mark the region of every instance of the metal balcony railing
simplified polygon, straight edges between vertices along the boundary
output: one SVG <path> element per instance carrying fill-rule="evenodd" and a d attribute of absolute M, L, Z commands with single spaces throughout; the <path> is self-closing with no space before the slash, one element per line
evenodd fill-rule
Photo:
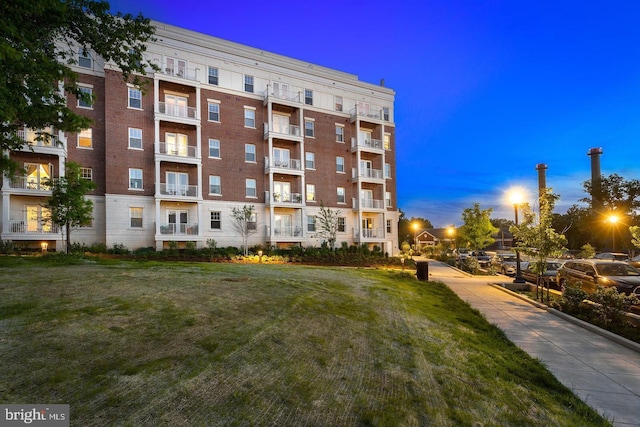
<path fill-rule="evenodd" d="M 362 229 L 354 228 L 354 237 L 356 238 L 375 239 L 379 239 L 384 238 L 384 229 L 380 228 L 370 228 Z"/>
<path fill-rule="evenodd" d="M 57 147 L 59 143 L 58 136 L 54 135 L 50 135 L 48 140 L 36 140 L 37 134 L 35 131 L 28 129 L 21 129 L 17 131 L 18 137 L 32 146 L 41 147 Z M 50 133 L 50 130 L 43 130 L 42 132 L 46 133 Z"/>
<path fill-rule="evenodd" d="M 197 81 L 197 69 L 190 69 L 185 67 L 179 66 L 166 66 L 159 71 L 165 75 L 177 77 L 193 81 Z"/>
<path fill-rule="evenodd" d="M 386 209 L 385 203 L 386 204 L 384 200 L 370 199 L 362 199 L 358 200 L 357 198 L 353 198 L 352 201 L 354 209 Z"/>
<path fill-rule="evenodd" d="M 367 148 L 380 150 L 384 150 L 384 145 L 382 140 L 370 138 L 371 139 L 357 138 L 353 137 L 351 141 L 352 141 L 352 148 L 360 147 L 361 148 Z"/>
<path fill-rule="evenodd" d="M 300 171 L 302 170 L 302 163 L 300 159 L 276 159 L 268 157 L 265 157 L 265 164 L 267 168 L 271 168 L 286 169 Z"/>
<path fill-rule="evenodd" d="M 302 204 L 303 199 L 303 195 L 300 193 L 289 193 L 287 192 L 283 193 L 279 192 L 275 192 L 270 196 L 269 191 L 265 191 L 265 200 L 270 201 L 274 203 L 285 203 L 298 204 Z"/>
<path fill-rule="evenodd" d="M 41 179 L 39 180 L 27 177 L 13 177 L 9 182 L 10 187 L 14 189 L 19 189 L 39 191 L 51 191 L 51 185 L 57 181 L 57 177 L 50 180 Z"/>
<path fill-rule="evenodd" d="M 165 223 L 160 225 L 160 234 L 165 235 L 198 235 L 198 224 L 180 223 L 179 224 L 173 223 Z"/>
<path fill-rule="evenodd" d="M 297 137 L 301 136 L 301 130 L 300 126 L 294 125 L 281 125 L 273 124 L 270 128 L 267 122 L 264 125 L 264 133 L 272 132 L 277 134 L 289 136 L 293 136 Z"/>
<path fill-rule="evenodd" d="M 158 102 L 158 112 L 169 116 L 182 118 L 197 119 L 197 110 L 195 107 L 191 107 L 179 105 L 163 102 Z"/>
<path fill-rule="evenodd" d="M 189 145 L 185 146 L 184 145 L 168 144 L 165 142 L 159 142 L 158 147 L 158 153 L 161 154 L 178 157 L 185 157 L 194 158 L 196 157 L 197 147 Z"/>
<path fill-rule="evenodd" d="M 379 180 L 383 179 L 383 171 L 380 169 L 364 169 L 352 168 L 352 178 L 378 179 Z"/>
<path fill-rule="evenodd" d="M 161 183 L 160 186 L 160 194 L 163 195 L 173 196 L 190 197 L 196 197 L 198 188 L 197 185 L 181 185 Z"/>
<path fill-rule="evenodd" d="M 59 228 L 55 225 L 53 225 L 36 220 L 29 220 L 25 221 L 21 220 L 11 220 L 9 226 L 9 230 L 11 233 L 32 234 L 54 234 L 59 232 Z"/>
<path fill-rule="evenodd" d="M 301 96 L 299 91 L 284 90 L 279 88 L 274 89 L 273 85 L 268 85 L 268 86 L 263 95 L 265 98 L 273 100 L 273 99 L 278 100 L 287 100 L 285 101 L 300 103 Z"/>

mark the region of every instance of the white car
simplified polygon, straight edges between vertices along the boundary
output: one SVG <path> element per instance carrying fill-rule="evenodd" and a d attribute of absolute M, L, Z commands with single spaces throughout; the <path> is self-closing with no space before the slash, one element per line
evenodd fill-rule
<path fill-rule="evenodd" d="M 467 248 L 460 248 L 455 250 L 455 256 L 457 260 L 462 261 L 469 257 L 470 253 L 470 250 Z"/>
<path fill-rule="evenodd" d="M 502 254 L 497 254 L 495 258 L 498 258 L 499 270 L 501 274 L 509 276 L 515 276 L 517 268 L 516 263 L 517 265 L 517 258 L 515 253 L 504 253 Z"/>

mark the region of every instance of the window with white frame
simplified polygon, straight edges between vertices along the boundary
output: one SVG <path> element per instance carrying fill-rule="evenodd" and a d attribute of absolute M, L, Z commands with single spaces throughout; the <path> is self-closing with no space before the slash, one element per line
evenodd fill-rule
<path fill-rule="evenodd" d="M 219 83 L 219 71 L 217 67 L 208 66 L 208 83 L 212 85 L 218 85 Z"/>
<path fill-rule="evenodd" d="M 78 66 L 85 68 L 92 68 L 92 59 L 88 51 L 81 47 L 79 50 L 78 55 Z"/>
<path fill-rule="evenodd" d="M 128 106 L 129 108 L 138 109 L 142 109 L 142 94 L 140 89 L 129 87 L 128 90 Z"/>
<path fill-rule="evenodd" d="M 340 112 L 343 111 L 343 97 L 341 96 L 336 96 L 338 95 L 334 96 L 335 106 L 335 110 Z"/>
<path fill-rule="evenodd" d="M 253 198 L 257 197 L 257 189 L 256 180 L 254 179 L 247 179 L 245 180 L 246 192 L 246 197 L 250 197 Z"/>
<path fill-rule="evenodd" d="M 221 230 L 221 212 L 219 211 L 211 211 L 210 214 L 210 228 L 213 230 Z"/>
<path fill-rule="evenodd" d="M 315 169 L 315 154 L 312 152 L 306 152 L 305 155 L 305 168 L 308 169 Z"/>
<path fill-rule="evenodd" d="M 311 232 L 315 232 L 316 230 L 316 217 L 311 215 L 308 215 L 307 218 L 307 231 Z"/>
<path fill-rule="evenodd" d="M 250 128 L 255 128 L 255 126 L 256 120 L 255 122 L 256 113 L 254 108 L 249 108 L 245 107 L 244 112 L 244 126 Z"/>
<path fill-rule="evenodd" d="M 315 135 L 315 123 L 313 120 L 309 119 L 305 119 L 304 123 L 305 127 L 305 137 L 312 137 L 312 139 Z"/>
<path fill-rule="evenodd" d="M 133 228 L 142 228 L 143 226 L 143 208 L 141 207 L 130 207 L 130 227 Z"/>
<path fill-rule="evenodd" d="M 316 197 L 315 186 L 314 184 L 306 184 L 306 201 L 316 201 Z"/>
<path fill-rule="evenodd" d="M 336 187 L 337 195 L 337 203 L 341 203 L 342 204 L 346 203 L 346 191 L 344 187 Z"/>
<path fill-rule="evenodd" d="M 384 172 L 385 178 L 390 179 L 391 177 L 391 166 L 389 163 L 385 163 L 384 166 Z"/>
<path fill-rule="evenodd" d="M 80 93 L 82 94 L 82 97 L 78 97 L 77 106 L 81 108 L 86 108 L 93 109 L 93 102 L 92 93 L 93 91 L 91 87 L 82 86 L 78 88 Z"/>
<path fill-rule="evenodd" d="M 386 222 L 386 229 L 387 233 L 392 233 L 392 221 L 389 219 L 387 219 Z"/>
<path fill-rule="evenodd" d="M 390 115 L 390 111 L 389 107 L 383 107 L 382 110 L 383 116 L 383 120 L 385 121 L 389 121 Z"/>
<path fill-rule="evenodd" d="M 92 181 L 92 168 L 81 167 L 80 170 L 81 174 L 81 178 L 90 181 Z"/>
<path fill-rule="evenodd" d="M 389 133 L 385 133 L 383 136 L 383 146 L 385 150 L 389 150 L 391 149 L 390 144 L 391 146 L 391 136 Z"/>
<path fill-rule="evenodd" d="M 221 158 L 220 141 L 216 139 L 210 139 L 208 140 L 209 146 L 209 157 L 212 158 Z"/>
<path fill-rule="evenodd" d="M 248 162 L 256 162 L 256 146 L 253 144 L 245 144 L 245 161 Z"/>
<path fill-rule="evenodd" d="M 344 217 L 338 217 L 337 226 L 337 231 L 340 232 L 345 232 L 346 230 L 346 218 Z"/>
<path fill-rule="evenodd" d="M 253 93 L 254 91 L 254 76 L 249 75 L 245 75 L 244 78 L 244 91 L 246 92 Z"/>
<path fill-rule="evenodd" d="M 250 230 L 256 230 L 257 228 L 257 215 L 258 214 L 254 213 L 249 217 L 249 219 L 247 222 L 247 229 Z"/>
<path fill-rule="evenodd" d="M 220 122 L 220 103 L 218 102 L 208 102 L 208 119 L 209 121 Z"/>
<path fill-rule="evenodd" d="M 215 176 L 211 175 L 210 177 L 209 175 L 209 194 L 214 195 L 221 195 L 221 181 L 220 176 Z"/>
<path fill-rule="evenodd" d="M 335 130 L 336 138 L 336 142 L 344 142 L 344 126 L 342 125 L 338 125 L 336 124 Z"/>
<path fill-rule="evenodd" d="M 336 158 L 336 172 L 339 173 L 345 173 L 345 161 L 344 157 L 338 156 Z"/>
<path fill-rule="evenodd" d="M 129 168 L 129 189 L 143 190 L 143 170 L 135 168 Z"/>
<path fill-rule="evenodd" d="M 304 91 L 304 95 L 305 99 L 304 101 L 306 105 L 313 105 L 313 91 L 309 89 L 305 89 Z"/>
<path fill-rule="evenodd" d="M 386 207 L 390 207 L 392 206 L 391 201 L 391 192 L 385 192 L 385 201 Z"/>
<path fill-rule="evenodd" d="M 128 128 L 128 149 L 143 149 L 142 140 L 142 129 L 136 128 Z"/>
<path fill-rule="evenodd" d="M 78 144 L 77 146 L 81 148 L 92 148 L 92 128 L 88 128 L 88 129 L 81 130 L 79 134 L 78 135 Z"/>

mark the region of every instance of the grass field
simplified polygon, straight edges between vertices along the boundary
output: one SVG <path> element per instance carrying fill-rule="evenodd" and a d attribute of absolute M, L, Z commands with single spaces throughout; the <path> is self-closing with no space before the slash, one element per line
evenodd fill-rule
<path fill-rule="evenodd" d="M 230 425 L 525 426 L 581 426 L 610 425 L 565 388 L 541 365 L 516 347 L 443 284 L 418 282 L 408 273 L 383 270 L 235 264 L 79 261 L 74 265 L 58 264 L 52 260 L 0 257 L 0 403 L 70 403 L 72 425 L 190 426 L 203 425 Z"/>

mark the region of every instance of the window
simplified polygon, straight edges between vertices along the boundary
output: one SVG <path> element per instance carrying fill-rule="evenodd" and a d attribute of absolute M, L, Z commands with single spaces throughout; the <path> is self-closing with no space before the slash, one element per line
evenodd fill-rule
<path fill-rule="evenodd" d="M 219 72 L 217 67 L 213 67 L 209 66 L 208 69 L 208 83 L 214 85 L 218 85 L 218 76 L 219 78 L 218 72 Z"/>
<path fill-rule="evenodd" d="M 208 120 L 211 121 L 220 122 L 220 104 L 216 102 L 209 102 L 208 105 Z"/>
<path fill-rule="evenodd" d="M 337 192 L 337 203 L 346 203 L 346 198 L 345 193 L 346 195 L 345 188 L 343 187 L 338 187 L 336 188 Z"/>
<path fill-rule="evenodd" d="M 339 173 L 345 173 L 345 170 L 344 157 L 337 156 L 336 159 L 336 172 Z"/>
<path fill-rule="evenodd" d="M 253 144 L 245 144 L 245 161 L 248 162 L 256 162 L 256 146 Z"/>
<path fill-rule="evenodd" d="M 389 121 L 390 112 L 389 107 L 384 107 L 382 108 L 383 116 L 383 120 L 385 121 Z"/>
<path fill-rule="evenodd" d="M 209 194 L 217 195 L 221 195 L 221 181 L 220 176 L 209 176 Z"/>
<path fill-rule="evenodd" d="M 209 139 L 209 157 L 212 158 L 219 158 L 221 157 L 220 148 L 220 141 L 216 139 Z"/>
<path fill-rule="evenodd" d="M 254 91 L 254 77 L 250 75 L 245 75 L 244 78 L 244 91 L 246 92 L 253 93 Z"/>
<path fill-rule="evenodd" d="M 386 229 L 387 233 L 392 233 L 392 221 L 389 219 L 387 219 L 386 222 Z"/>
<path fill-rule="evenodd" d="M 391 135 L 387 133 L 385 133 L 383 137 L 383 142 L 385 151 L 386 150 L 390 150 L 391 139 Z"/>
<path fill-rule="evenodd" d="M 337 95 L 334 97 L 335 101 L 335 110 L 338 111 L 343 111 L 343 100 L 342 96 L 337 96 Z"/>
<path fill-rule="evenodd" d="M 247 229 L 250 230 L 256 230 L 257 228 L 257 216 L 254 212 L 254 214 L 252 214 L 247 222 Z"/>
<path fill-rule="evenodd" d="M 304 121 L 305 125 L 305 137 L 314 137 L 315 132 L 314 131 L 315 125 L 314 121 L 310 120 L 306 120 Z"/>
<path fill-rule="evenodd" d="M 389 163 L 385 163 L 384 166 L 384 172 L 385 178 L 390 179 L 391 177 L 391 166 Z"/>
<path fill-rule="evenodd" d="M 92 88 L 88 87 L 79 87 L 79 90 L 82 95 L 83 96 L 78 98 L 77 106 L 83 108 L 92 108 Z"/>
<path fill-rule="evenodd" d="M 305 89 L 304 91 L 305 103 L 307 105 L 313 105 L 313 91 L 309 89 Z"/>
<path fill-rule="evenodd" d="M 311 215 L 307 216 L 307 231 L 311 232 L 315 232 L 316 230 L 316 217 Z"/>
<path fill-rule="evenodd" d="M 346 230 L 346 218 L 344 217 L 338 217 L 337 230 L 339 232 L 345 232 Z"/>
<path fill-rule="evenodd" d="M 80 170 L 81 174 L 81 178 L 90 181 L 92 181 L 92 168 L 81 167 Z"/>
<path fill-rule="evenodd" d="M 78 65 L 81 67 L 88 68 L 92 68 L 92 59 L 88 51 L 82 48 L 79 49 L 78 60 Z"/>
<path fill-rule="evenodd" d="M 142 228 L 143 226 L 143 208 L 139 207 L 130 207 L 130 227 L 133 228 Z"/>
<path fill-rule="evenodd" d="M 385 192 L 385 202 L 386 206 L 384 207 L 390 207 L 392 206 L 391 201 L 391 192 Z"/>
<path fill-rule="evenodd" d="M 140 90 L 135 88 L 128 88 L 128 107 L 131 108 L 138 109 L 142 109 L 142 94 Z"/>
<path fill-rule="evenodd" d="M 315 186 L 314 184 L 307 184 L 306 187 L 306 200 L 309 201 L 316 201 Z"/>
<path fill-rule="evenodd" d="M 87 148 L 92 148 L 92 130 L 93 129 L 90 128 L 83 130 L 78 134 L 78 147 Z"/>
<path fill-rule="evenodd" d="M 244 126 L 250 128 L 255 128 L 255 109 L 247 108 L 245 106 L 244 115 Z"/>
<path fill-rule="evenodd" d="M 336 125 L 335 129 L 336 137 L 336 142 L 344 142 L 344 126 L 340 125 Z"/>
<path fill-rule="evenodd" d="M 143 148 L 142 143 L 142 129 L 134 128 L 130 128 L 128 129 L 129 133 L 129 137 L 128 148 L 133 149 L 141 149 Z"/>
<path fill-rule="evenodd" d="M 143 173 L 142 169 L 129 168 L 129 189 L 136 189 L 141 190 L 143 187 Z"/>
<path fill-rule="evenodd" d="M 246 179 L 246 197 L 257 197 L 257 191 L 256 180 L 254 179 Z"/>
<path fill-rule="evenodd" d="M 210 228 L 213 230 L 220 230 L 221 228 L 221 212 L 219 211 L 211 211 L 210 214 Z"/>
<path fill-rule="evenodd" d="M 315 169 L 315 157 L 314 153 L 310 152 L 306 152 L 305 155 L 305 165 L 306 169 Z"/>

